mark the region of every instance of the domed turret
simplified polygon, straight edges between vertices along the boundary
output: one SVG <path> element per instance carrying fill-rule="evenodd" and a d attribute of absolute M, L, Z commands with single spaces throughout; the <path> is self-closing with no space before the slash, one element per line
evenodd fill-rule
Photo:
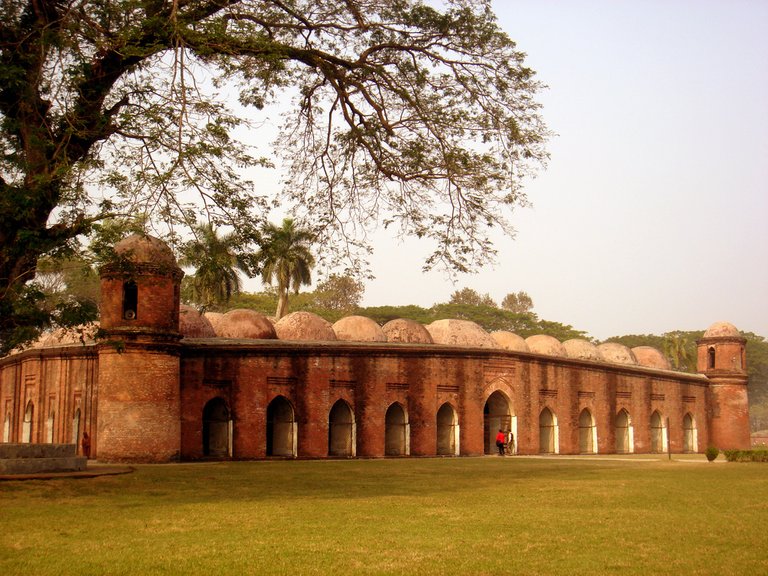
<path fill-rule="evenodd" d="M 735 326 L 727 322 L 716 322 L 707 329 L 701 339 L 697 341 L 697 371 L 706 375 L 710 382 L 709 390 L 712 403 L 710 415 L 710 444 L 721 449 L 748 449 L 751 443 L 750 434 L 746 362 L 746 340 Z"/>
<path fill-rule="evenodd" d="M 183 273 L 178 266 L 171 250 L 163 241 L 150 236 L 134 234 L 119 242 L 114 249 L 116 259 L 100 268 L 102 302 L 100 307 L 101 327 L 107 331 L 119 330 L 124 332 L 178 335 L 179 327 L 179 306 L 180 284 Z"/>

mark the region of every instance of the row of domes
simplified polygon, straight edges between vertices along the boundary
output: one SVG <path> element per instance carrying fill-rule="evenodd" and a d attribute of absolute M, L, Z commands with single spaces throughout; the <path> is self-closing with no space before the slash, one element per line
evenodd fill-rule
<path fill-rule="evenodd" d="M 584 339 L 574 339 L 561 342 L 552 336 L 538 335 L 525 338 L 508 331 L 487 332 L 473 321 L 450 319 L 437 320 L 426 326 L 409 319 L 395 319 L 380 327 L 373 319 L 361 316 L 348 316 L 332 324 L 319 316 L 305 311 L 292 312 L 273 324 L 267 317 L 252 310 L 239 309 L 224 313 L 206 313 L 202 315 L 190 307 L 182 306 L 180 313 L 180 331 L 185 337 L 200 338 L 274 339 L 300 341 L 342 341 L 437 344 L 465 347 L 492 348 L 534 353 L 543 355 L 649 367 L 666 370 L 671 369 L 669 361 L 659 350 L 645 345 L 632 348 L 613 342 L 596 345 Z"/>

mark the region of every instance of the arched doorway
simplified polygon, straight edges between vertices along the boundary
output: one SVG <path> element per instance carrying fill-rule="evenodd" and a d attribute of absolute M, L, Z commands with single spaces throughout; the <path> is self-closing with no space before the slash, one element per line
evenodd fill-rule
<path fill-rule="evenodd" d="M 458 431 L 459 428 L 457 414 L 453 407 L 448 403 L 444 403 L 437 412 L 437 424 L 436 428 L 437 434 L 437 455 L 458 455 L 460 448 L 458 440 L 459 436 Z"/>
<path fill-rule="evenodd" d="M 72 438 L 71 443 L 76 445 L 76 449 L 79 454 L 81 452 L 80 437 L 81 412 L 80 408 L 77 408 L 74 413 L 72 425 Z"/>
<path fill-rule="evenodd" d="M 589 409 L 585 408 L 581 412 L 579 416 L 579 452 L 585 454 L 592 454 L 597 453 L 597 431 L 594 418 Z"/>
<path fill-rule="evenodd" d="M 267 456 L 296 456 L 296 446 L 297 430 L 293 407 L 289 401 L 283 396 L 278 396 L 267 406 Z"/>
<path fill-rule="evenodd" d="M 354 415 L 349 405 L 343 400 L 338 400 L 332 408 L 329 414 L 329 427 L 328 450 L 329 456 L 351 457 L 355 457 L 355 428 Z"/>
<path fill-rule="evenodd" d="M 539 418 L 539 436 L 540 440 L 539 453 L 554 454 L 559 453 L 559 444 L 557 418 L 549 408 L 544 408 L 541 412 Z"/>
<path fill-rule="evenodd" d="M 4 421 L 3 432 L 3 442 L 8 443 L 10 442 L 11 418 L 11 413 L 6 413 Z"/>
<path fill-rule="evenodd" d="M 690 413 L 686 413 L 683 420 L 684 440 L 684 444 L 683 448 L 684 452 L 690 452 L 694 453 L 698 452 L 698 445 L 697 432 L 695 420 Z"/>
<path fill-rule="evenodd" d="M 22 443 L 31 443 L 32 441 L 33 426 L 34 408 L 32 401 L 29 401 L 26 407 L 23 423 L 22 434 Z"/>
<path fill-rule="evenodd" d="M 55 426 L 55 411 L 51 410 L 48 417 L 46 427 L 46 440 L 49 444 L 54 442 Z"/>
<path fill-rule="evenodd" d="M 218 458 L 230 457 L 232 454 L 231 446 L 232 430 L 232 422 L 230 412 L 224 399 L 217 397 L 207 402 L 203 410 L 203 455 Z"/>
<path fill-rule="evenodd" d="M 513 429 L 513 420 L 508 399 L 503 393 L 497 390 L 490 395 L 485 404 L 484 409 L 484 450 L 485 454 L 493 454 L 498 452 L 495 442 L 496 436 L 500 429 L 506 434 L 510 432 L 516 437 L 516 429 Z"/>
<path fill-rule="evenodd" d="M 630 416 L 626 409 L 621 409 L 616 417 L 615 433 L 616 437 L 616 453 L 632 453 L 634 450 L 633 429 Z"/>
<path fill-rule="evenodd" d="M 666 451 L 667 445 L 666 428 L 664 424 L 664 420 L 658 411 L 654 411 L 651 416 L 650 426 L 651 436 L 651 452 L 660 453 Z"/>
<path fill-rule="evenodd" d="M 407 416 L 403 408 L 399 403 L 395 402 L 388 407 L 385 417 L 385 456 L 403 456 L 410 454 L 409 435 L 409 426 Z"/>

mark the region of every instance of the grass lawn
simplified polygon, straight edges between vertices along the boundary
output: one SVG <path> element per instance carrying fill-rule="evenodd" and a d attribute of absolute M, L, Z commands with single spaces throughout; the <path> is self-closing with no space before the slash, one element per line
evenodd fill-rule
<path fill-rule="evenodd" d="M 719 575 L 768 574 L 768 465 L 706 462 L 703 456 L 683 458 L 586 459 L 498 457 L 329 461 L 265 461 L 139 466 L 133 474 L 95 478 L 0 482 L 0 575 L 178 574 L 193 575 L 246 574 L 513 574 L 517 575 L 588 574 L 706 574 Z"/>

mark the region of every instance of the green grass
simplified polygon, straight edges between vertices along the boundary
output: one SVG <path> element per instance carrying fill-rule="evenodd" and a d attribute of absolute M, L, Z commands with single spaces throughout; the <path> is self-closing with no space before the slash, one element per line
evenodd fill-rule
<path fill-rule="evenodd" d="M 592 574 L 768 574 L 768 469 L 764 464 L 708 463 L 700 455 L 694 461 L 639 458 L 633 460 L 493 458 L 238 462 L 143 466 L 125 476 L 0 483 L 0 575 L 19 574 L 183 574 L 187 575 L 240 574 Z"/>

